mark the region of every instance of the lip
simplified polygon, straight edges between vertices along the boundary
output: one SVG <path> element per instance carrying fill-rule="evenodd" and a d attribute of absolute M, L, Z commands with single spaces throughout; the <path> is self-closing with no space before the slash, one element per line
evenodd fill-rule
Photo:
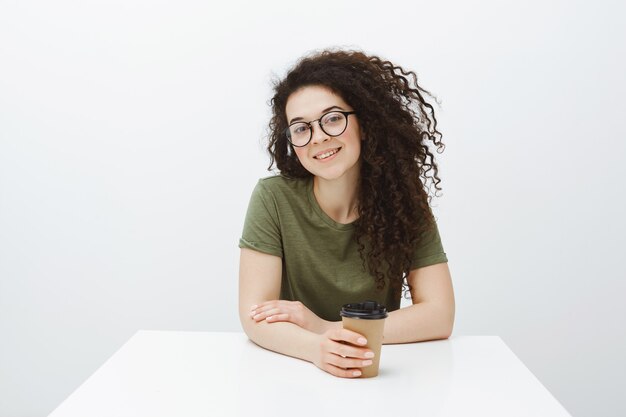
<path fill-rule="evenodd" d="M 319 161 L 323 161 L 334 158 L 335 154 L 336 156 L 342 148 L 343 147 L 339 146 L 337 147 L 331 147 L 321 151 L 317 153 L 313 156 L 313 158 Z M 323 160 L 318 159 L 317 157 L 321 155 L 330 151 L 335 150 L 336 148 L 337 152 L 329 157 Z"/>

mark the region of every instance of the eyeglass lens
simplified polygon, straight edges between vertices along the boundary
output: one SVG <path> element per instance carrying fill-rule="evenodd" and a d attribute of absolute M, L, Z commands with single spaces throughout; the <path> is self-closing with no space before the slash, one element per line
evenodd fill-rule
<path fill-rule="evenodd" d="M 338 136 L 344 131 L 347 126 L 347 117 L 342 113 L 336 112 L 332 112 L 323 116 L 320 122 L 320 126 L 325 133 L 330 136 Z M 295 146 L 303 146 L 307 144 L 312 136 L 312 128 L 307 123 L 301 122 L 289 126 L 290 140 Z"/>

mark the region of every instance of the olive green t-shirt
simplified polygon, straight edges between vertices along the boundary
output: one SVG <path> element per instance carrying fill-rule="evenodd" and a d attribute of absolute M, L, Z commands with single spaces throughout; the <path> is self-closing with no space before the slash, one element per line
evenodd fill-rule
<path fill-rule="evenodd" d="M 388 311 L 399 310 L 401 293 L 394 290 L 387 284 L 382 292 L 377 292 L 374 277 L 364 268 L 354 236 L 355 223 L 343 224 L 336 222 L 321 209 L 313 192 L 313 177 L 302 179 L 290 179 L 280 175 L 259 179 L 251 195 L 239 247 L 252 249 L 282 258 L 282 274 L 280 299 L 295 301 L 300 301 L 319 317 L 331 321 L 341 320 L 339 312 L 343 304 L 374 300 L 387 306 Z M 436 226 L 434 231 L 415 252 L 412 269 L 448 261 Z"/>

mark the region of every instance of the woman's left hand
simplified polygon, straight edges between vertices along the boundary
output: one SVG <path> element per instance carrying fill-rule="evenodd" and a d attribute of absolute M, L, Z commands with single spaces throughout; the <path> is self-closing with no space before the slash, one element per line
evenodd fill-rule
<path fill-rule="evenodd" d="M 252 306 L 250 315 L 253 320 L 259 322 L 264 320 L 269 323 L 276 322 L 291 322 L 305 329 L 319 334 L 324 332 L 329 328 L 330 322 L 322 319 L 315 314 L 299 301 L 275 300 L 271 300 Z"/>

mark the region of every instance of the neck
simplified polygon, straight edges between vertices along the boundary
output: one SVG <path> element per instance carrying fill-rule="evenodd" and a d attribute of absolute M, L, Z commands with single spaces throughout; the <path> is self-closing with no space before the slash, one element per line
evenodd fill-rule
<path fill-rule="evenodd" d="M 314 194 L 318 203 L 324 212 L 335 221 L 339 223 L 346 224 L 350 223 L 358 218 L 358 198 L 357 194 L 358 182 L 358 170 L 357 173 L 351 175 L 347 173 L 338 179 L 328 180 L 315 176 L 313 186 Z"/>

